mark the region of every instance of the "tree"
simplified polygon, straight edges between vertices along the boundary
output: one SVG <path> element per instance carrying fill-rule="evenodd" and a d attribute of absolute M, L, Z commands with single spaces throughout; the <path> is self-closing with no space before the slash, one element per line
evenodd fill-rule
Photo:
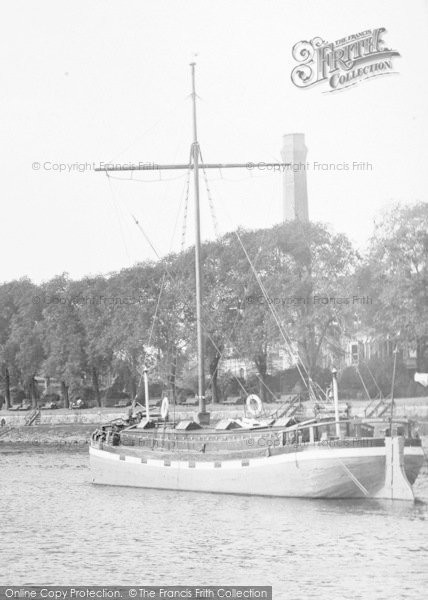
<path fill-rule="evenodd" d="M 183 376 L 185 364 L 191 375 L 196 356 L 195 265 L 193 248 L 177 255 L 172 254 L 155 263 L 147 262 L 105 277 L 93 277 L 73 282 L 65 275 L 56 277 L 39 288 L 27 280 L 0 286 L 0 344 L 4 384 L 10 380 L 30 385 L 38 372 L 61 381 L 63 399 L 67 406 L 69 391 L 77 394 L 89 379 L 97 402 L 101 405 L 101 388 L 103 381 L 115 379 L 119 391 L 127 390 L 134 398 L 137 394 L 143 367 L 150 362 L 152 379 L 169 387 L 174 398 L 177 380 Z M 290 364 L 305 365 L 305 378 L 317 376 L 321 356 L 339 344 L 344 325 L 353 313 L 352 307 L 337 303 L 336 299 L 349 295 L 351 277 L 356 259 L 350 243 L 344 236 L 332 234 L 324 225 L 295 222 L 288 222 L 269 229 L 228 233 L 219 240 L 203 244 L 201 253 L 204 273 L 203 322 L 206 363 L 213 400 L 219 400 L 218 374 L 221 358 L 232 353 L 256 365 L 262 398 L 269 398 L 269 354 L 282 346 L 290 353 Z M 36 293 L 42 299 L 39 305 L 29 302 Z"/>
<path fill-rule="evenodd" d="M 100 378 L 108 373 L 113 361 L 113 349 L 109 335 L 109 329 L 114 310 L 117 306 L 117 301 L 122 299 L 110 297 L 108 287 L 108 280 L 101 276 L 94 278 L 86 278 L 79 282 L 73 282 L 70 286 L 71 298 L 83 329 L 85 342 L 85 355 L 87 363 L 87 369 L 97 406 L 101 406 Z"/>
<path fill-rule="evenodd" d="M 242 299 L 244 292 L 242 285 L 241 277 L 238 278 L 238 268 L 233 263 L 233 257 L 237 258 L 237 240 L 235 236 L 228 234 L 221 239 L 203 245 L 204 269 L 204 327 L 206 339 L 205 350 L 209 375 L 209 383 L 214 404 L 220 400 L 218 380 L 220 362 L 225 353 L 236 347 L 236 330 L 241 325 L 242 309 Z"/>
<path fill-rule="evenodd" d="M 350 298 L 350 281 L 356 262 L 356 255 L 349 240 L 342 234 L 333 234 L 324 224 L 314 223 L 287 222 L 282 226 L 275 228 L 276 238 L 278 270 L 284 265 L 284 278 L 279 283 L 279 290 L 286 303 L 280 302 L 278 313 L 283 317 L 283 328 L 289 331 L 290 338 L 296 342 L 300 359 L 310 377 L 314 377 L 322 353 L 334 354 L 346 323 L 354 312 Z"/>
<path fill-rule="evenodd" d="M 376 334 L 399 342 L 403 342 L 417 351 L 417 370 L 428 370 L 428 204 L 423 202 L 410 206 L 398 205 L 384 215 L 381 222 L 377 224 L 370 242 L 368 254 L 365 261 L 358 274 L 359 285 L 373 298 L 373 303 L 363 317 L 363 322 L 373 330 Z"/>
<path fill-rule="evenodd" d="M 14 281 L 0 285 L 0 352 L 1 370 L 0 374 L 5 396 L 5 408 L 9 410 L 11 403 L 10 384 L 12 365 L 14 358 L 14 353 L 9 352 L 11 351 L 9 341 L 12 317 L 18 311 L 18 304 L 17 300 L 18 296 L 17 291 L 21 283 Z"/>
<path fill-rule="evenodd" d="M 150 340 L 150 334 L 155 313 L 160 283 L 159 271 L 152 262 L 147 262 L 130 269 L 123 270 L 109 279 L 107 290 L 108 296 L 111 300 L 108 304 L 108 310 L 110 323 L 103 337 L 104 350 L 109 345 L 112 353 L 112 362 L 114 371 L 120 373 L 124 379 L 128 391 L 132 397 L 136 397 L 142 377 L 142 373 L 148 359 L 153 353 L 154 340 Z"/>
<path fill-rule="evenodd" d="M 16 384 L 21 385 L 26 391 L 26 395 L 32 399 L 33 407 L 37 405 L 38 391 L 35 379 L 44 358 L 42 339 L 42 307 L 40 289 L 26 278 L 2 286 L 0 294 L 1 313 L 0 322 L 2 356 L 5 387 L 6 405 L 10 406 L 10 378 Z"/>
<path fill-rule="evenodd" d="M 250 232 L 238 232 L 241 240 L 234 249 L 230 258 L 235 266 L 234 274 L 244 292 L 244 313 L 237 335 L 238 345 L 254 362 L 258 370 L 264 396 L 268 366 L 267 361 L 269 350 L 279 346 L 285 347 L 290 354 L 290 361 L 305 367 L 308 377 L 315 375 L 322 351 L 331 352 L 342 333 L 343 323 L 352 313 L 352 305 L 339 301 L 349 297 L 349 280 L 357 260 L 351 244 L 345 236 L 332 233 L 322 224 L 287 222 L 269 229 Z M 246 253 L 252 261 L 257 278 L 248 263 Z"/>
<path fill-rule="evenodd" d="M 70 394 L 80 389 L 82 378 L 87 368 L 87 357 L 85 351 L 85 331 L 79 315 L 78 306 L 72 291 L 72 286 L 66 274 L 53 279 L 44 286 L 43 333 L 44 346 L 46 358 L 43 364 L 43 371 L 49 377 L 55 377 L 61 382 L 61 391 L 65 407 L 69 407 L 69 398 Z"/>

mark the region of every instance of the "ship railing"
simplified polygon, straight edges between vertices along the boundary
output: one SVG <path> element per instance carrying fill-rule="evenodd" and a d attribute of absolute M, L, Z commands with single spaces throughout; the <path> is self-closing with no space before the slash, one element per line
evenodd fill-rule
<path fill-rule="evenodd" d="M 368 419 L 355 417 L 338 421 L 341 435 L 337 435 L 336 423 L 335 419 L 320 421 L 313 419 L 283 428 L 268 427 L 249 430 L 219 431 L 205 432 L 201 429 L 194 432 L 166 431 L 153 429 L 142 432 L 138 431 L 139 436 L 133 435 L 132 430 L 124 430 L 121 435 L 123 445 L 128 446 L 141 446 L 153 449 L 182 450 L 198 450 L 202 452 L 225 448 L 236 450 L 244 445 L 248 447 L 260 445 L 257 440 L 264 439 L 267 446 L 272 445 L 301 445 L 309 443 L 318 444 L 328 441 L 365 440 L 378 440 L 382 443 L 385 436 L 389 434 L 390 422 L 380 418 L 372 418 Z M 393 430 L 409 439 L 417 439 L 412 437 L 411 422 L 401 419 L 393 419 Z M 384 425 L 383 429 L 379 428 L 375 437 L 376 425 Z"/>
<path fill-rule="evenodd" d="M 122 431 L 127 432 L 132 431 L 149 435 L 158 432 L 164 435 L 176 434 L 185 437 L 193 436 L 200 437 L 205 435 L 224 436 L 229 438 L 235 436 L 241 437 L 245 434 L 255 434 L 271 430 L 280 431 L 280 430 L 287 431 L 298 429 L 306 429 L 312 426 L 319 427 L 336 425 L 337 422 L 341 425 L 377 425 L 382 424 L 388 427 L 391 420 L 379 416 L 367 417 L 355 417 L 341 418 L 337 421 L 333 418 L 320 420 L 316 417 L 288 426 L 275 427 L 274 423 L 268 426 L 258 426 L 251 428 L 238 428 L 234 430 L 212 430 L 208 433 L 203 429 L 199 429 L 192 431 L 168 429 L 174 423 L 160 423 L 158 427 L 146 430 L 137 428 L 134 426 L 128 427 Z M 406 418 L 393 418 L 392 424 L 408 425 L 412 423 Z"/>
<path fill-rule="evenodd" d="M 341 428 L 345 426 L 346 430 L 354 428 L 363 438 L 361 429 L 368 425 L 373 429 L 380 425 L 385 426 L 385 432 L 389 430 L 391 425 L 400 426 L 407 429 L 407 436 L 411 438 L 412 422 L 407 419 L 403 419 L 397 418 L 385 420 L 384 418 L 378 417 L 365 418 L 357 417 L 352 418 L 335 420 L 335 419 L 321 421 L 314 419 L 292 425 L 283 429 L 285 433 L 293 431 L 299 431 L 324 428 L 330 429 L 334 427 L 338 424 Z M 338 437 L 333 435 L 330 437 Z"/>

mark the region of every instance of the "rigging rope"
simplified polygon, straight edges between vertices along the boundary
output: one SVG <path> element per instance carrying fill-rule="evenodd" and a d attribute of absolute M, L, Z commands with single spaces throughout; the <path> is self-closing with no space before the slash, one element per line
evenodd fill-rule
<path fill-rule="evenodd" d="M 158 259 L 161 260 L 161 258 L 159 254 L 153 245 L 149 237 L 144 230 L 141 225 L 135 217 L 133 217 L 136 224 L 147 242 L 148 243 Z M 203 328 L 207 336 L 213 345 L 216 351 L 222 354 L 219 349 L 213 338 L 207 329 L 206 325 L 203 324 Z M 164 268 L 165 272 L 173 283 L 175 279 L 173 274 L 171 272 L 166 263 L 164 263 Z M 247 393 L 245 388 L 237 377 L 233 375 L 237 382 L 245 393 Z M 187 300 L 182 292 L 179 293 L 184 304 L 187 305 Z M 211 322 L 211 324 L 215 324 L 211 317 L 205 314 Z M 237 317 L 235 321 L 236 323 Z"/>
<path fill-rule="evenodd" d="M 239 233 L 235 232 L 238 240 L 250 265 L 252 271 L 267 303 L 284 341 L 289 354 L 297 359 L 296 367 L 303 382 L 309 390 L 310 394 L 314 395 L 311 385 L 311 381 L 306 368 L 298 353 L 293 348 L 291 342 L 284 331 L 277 312 L 269 301 L 266 289 L 257 272 L 245 248 Z M 214 205 L 205 169 L 202 169 L 204 176 L 210 208 L 216 236 L 218 236 L 218 225 L 215 213 Z M 182 235 L 182 251 L 185 241 L 185 229 L 186 225 L 190 176 L 190 165 L 189 165 L 185 187 L 186 193 L 184 220 Z M 135 223 L 158 259 L 160 260 L 160 256 L 154 247 L 148 236 L 134 215 L 132 215 Z M 209 339 L 220 356 L 216 369 L 218 368 L 226 347 L 221 352 L 209 333 L 204 326 Z M 165 263 L 165 271 L 172 280 L 174 279 Z M 261 378 L 261 381 L 266 389 L 273 395 L 273 393 Z M 237 381 L 246 394 L 246 391 L 239 379 L 234 376 Z M 232 335 L 239 313 L 237 314 L 231 334 Z M 150 339 L 153 331 L 154 322 L 153 320 Z M 158 309 L 160 298 L 159 294 L 158 302 L 156 310 Z M 135 180 L 132 176 L 129 180 L 138 181 L 144 180 Z M 306 375 L 307 382 L 303 374 L 302 368 Z M 257 257 L 261 251 L 260 246 Z M 203 161 L 201 152 L 200 151 L 201 160 Z M 124 178 L 114 178 L 117 179 L 126 179 Z M 109 174 L 106 175 L 110 178 Z M 111 184 L 109 180 L 110 188 Z"/>
<path fill-rule="evenodd" d="M 145 179 L 135 178 L 134 176 L 128 177 L 119 177 L 113 176 L 109 174 L 109 178 L 121 181 L 130 181 L 140 183 L 159 183 L 159 181 L 166 182 L 173 181 L 184 178 L 186 174 L 181 174 L 175 177 L 170 177 L 168 178 L 162 177 L 161 171 L 159 171 L 159 178 L 155 179 Z M 149 172 L 156 172 L 156 170 L 154 169 Z"/>
<path fill-rule="evenodd" d="M 150 347 L 153 333 L 156 321 L 157 321 L 157 315 L 160 303 L 161 296 L 163 291 L 165 279 L 165 272 L 161 281 L 161 284 L 154 315 L 152 322 L 148 341 L 147 346 Z M 142 380 L 144 374 L 143 372 L 140 376 L 140 377 L 135 398 L 134 400 L 136 400 L 139 388 L 140 388 Z"/>
<path fill-rule="evenodd" d="M 170 254 L 172 251 L 176 229 L 177 229 L 182 203 L 183 205 L 183 198 L 185 198 L 185 205 L 184 210 L 187 221 L 187 210 L 189 190 L 190 177 L 191 165 L 191 153 L 190 151 L 189 160 L 189 166 L 186 172 L 186 180 L 184 184 L 178 208 L 175 222 L 171 237 L 171 241 L 169 251 Z"/>
<path fill-rule="evenodd" d="M 190 168 L 191 158 L 189 158 L 189 168 L 187 172 L 185 187 L 185 210 L 182 237 L 182 251 L 185 240 L 185 230 L 187 218 L 188 199 L 190 179 Z M 214 205 L 209 187 L 207 177 L 204 168 L 204 174 L 213 222 L 216 236 L 218 236 L 218 226 L 215 212 Z M 162 259 L 136 217 L 131 213 L 129 213 L 143 236 L 158 259 Z M 106 171 L 113 200 L 114 195 L 110 179 L 123 180 L 127 180 L 137 182 L 152 181 L 154 180 L 147 180 L 135 179 L 132 172 L 131 177 L 115 177 L 111 175 Z M 221 352 L 211 335 L 204 326 L 205 332 L 216 351 L 220 354 L 220 358 L 216 370 L 219 368 L 219 365 L 225 349 Z M 119 217 L 119 222 L 121 229 L 122 238 L 128 258 L 130 258 L 123 233 L 121 221 Z M 165 263 L 164 268 L 164 276 L 166 273 L 174 284 L 174 278 Z M 241 381 L 234 375 L 233 376 L 245 394 L 247 392 Z M 236 317 L 229 337 L 232 336 L 239 315 L 239 311 Z M 152 324 L 149 340 L 151 340 L 156 319 L 155 317 Z M 161 288 L 156 308 L 156 312 L 158 311 L 163 285 Z M 265 385 L 266 389 L 273 395 L 273 392 Z M 186 300 L 183 294 L 181 294 L 183 300 L 186 305 Z M 178 179 L 184 176 L 180 176 L 172 179 Z M 211 323 L 214 324 L 214 321 L 210 318 Z M 119 210 L 115 206 L 116 213 Z M 213 385 L 211 380 L 209 385 Z M 174 231 L 177 224 L 175 223 Z M 227 340 L 227 344 L 231 340 Z M 141 384 L 141 376 L 139 384 Z"/>
<path fill-rule="evenodd" d="M 190 167 L 187 172 L 187 177 L 185 185 L 186 192 L 185 195 L 185 209 L 182 236 L 182 252 L 184 249 L 185 237 L 185 233 L 187 217 L 188 200 L 190 180 Z M 217 238 L 219 234 L 214 205 L 205 169 L 203 170 L 204 175 L 214 228 Z M 209 333 L 204 326 L 205 331 L 214 347 L 216 351 L 221 355 L 217 365 L 215 373 L 219 368 L 220 362 L 232 335 L 238 319 L 239 314 L 238 312 L 228 339 L 226 341 L 223 351 L 220 351 L 218 347 Z M 159 260 L 162 259 L 156 250 L 139 222 L 134 215 L 131 215 L 135 223 L 147 242 L 150 246 Z M 265 389 L 274 397 L 276 396 L 261 378 L 260 380 Z M 123 180 L 144 181 L 130 178 L 119 178 L 111 177 L 107 171 L 106 175 L 110 178 Z M 239 385 L 246 394 L 246 390 L 239 379 L 234 374 L 233 376 Z M 212 324 L 215 322 L 205 313 L 205 318 L 208 317 Z M 175 278 L 169 272 L 168 274 L 173 282 Z M 260 247 L 257 254 L 257 259 L 261 251 L 261 247 Z M 208 388 L 212 385 L 212 376 Z M 237 350 L 236 345 L 231 346 Z M 201 152 L 200 152 L 201 160 L 203 160 Z"/>
<path fill-rule="evenodd" d="M 356 371 L 359 376 L 360 379 L 365 392 L 369 400 L 370 402 L 371 400 L 371 399 L 370 395 L 366 386 L 363 378 L 358 365 L 357 363 L 356 367 Z"/>
<path fill-rule="evenodd" d="M 188 206 L 189 193 L 190 179 L 190 167 L 187 172 L 186 186 L 185 197 L 184 209 L 183 220 L 182 230 L 181 243 L 181 252 L 184 252 L 185 247 L 186 235 L 187 224 Z"/>
<path fill-rule="evenodd" d="M 375 378 L 366 361 L 363 362 L 363 363 L 368 371 L 378 391 L 380 395 L 380 398 L 383 398 L 383 395 L 381 390 Z"/>
<path fill-rule="evenodd" d="M 267 303 L 277 325 L 281 335 L 284 340 L 286 348 L 290 357 L 294 357 L 296 360 L 296 367 L 303 382 L 313 400 L 316 401 L 316 397 L 312 389 L 311 382 L 311 378 L 310 378 L 304 362 L 300 356 L 300 353 L 293 348 L 291 342 L 287 337 L 280 322 L 279 317 L 276 311 L 269 300 L 266 290 L 255 268 L 255 266 L 248 254 L 243 243 L 238 231 L 235 230 L 234 233 L 238 240 L 250 265 L 251 269 Z M 303 370 L 307 378 L 307 382 L 301 371 Z M 258 254 L 261 250 L 261 246 L 260 245 Z"/>
<path fill-rule="evenodd" d="M 210 189 L 207 175 L 206 170 L 203 166 L 203 159 L 202 152 L 199 146 L 199 153 L 202 163 L 202 169 L 205 183 L 206 187 L 209 206 L 213 223 L 214 232 L 216 238 L 219 238 L 219 231 L 218 222 L 216 216 L 214 204 Z"/>
<path fill-rule="evenodd" d="M 122 225 L 122 221 L 116 200 L 113 188 L 110 179 L 108 172 L 106 170 L 106 174 L 108 179 L 111 195 L 113 206 L 117 216 L 117 219 L 119 223 L 119 227 L 122 240 L 125 250 L 126 255 L 128 260 L 128 263 L 131 264 L 130 254 L 129 253 L 128 248 L 124 234 Z"/>
<path fill-rule="evenodd" d="M 301 376 L 303 382 L 307 388 L 314 401 L 316 398 L 310 385 L 306 381 L 302 373 L 300 366 L 300 364 L 310 382 L 310 379 L 306 368 L 298 353 L 294 351 L 291 344 L 286 335 L 280 322 L 278 314 L 270 301 L 265 287 L 253 264 L 243 243 L 238 231 L 234 232 L 241 246 L 253 272 L 256 280 L 268 305 L 277 326 L 284 340 L 287 349 L 291 356 L 295 356 L 297 359 L 296 366 L 300 376 Z"/>
<path fill-rule="evenodd" d="M 268 302 L 268 297 L 265 289 L 255 269 L 254 265 L 249 256 L 238 233 L 239 232 L 235 232 L 246 256 L 252 270 L 261 289 L 263 294 Z M 206 335 L 210 340 L 214 348 L 220 355 L 220 359 L 217 368 L 229 342 L 238 318 L 238 313 L 235 319 L 231 334 L 225 344 L 224 350 L 221 352 L 217 345 L 207 329 L 206 325 L 203 325 Z M 140 231 L 155 254 L 160 261 L 161 257 L 153 245 L 149 237 L 146 233 L 137 219 L 133 216 L 134 220 Z M 287 348 L 291 356 L 296 356 L 284 333 L 275 313 L 273 313 L 281 334 L 286 342 Z M 304 384 L 308 387 L 300 368 L 299 360 L 309 379 L 305 366 L 298 355 L 296 366 L 299 373 Z M 247 391 L 238 377 L 232 375 L 245 394 Z M 174 277 L 165 263 L 164 268 L 172 282 L 174 282 Z M 275 396 L 272 390 L 261 380 L 263 385 L 272 396 Z M 205 313 L 205 318 L 215 324 L 212 318 Z M 181 292 L 181 297 L 184 303 L 188 303 Z M 271 303 L 267 302 L 272 312 L 272 308 Z M 257 259 L 261 251 L 260 246 L 257 257 Z M 213 384 L 211 380 L 207 389 Z M 236 349 L 235 345 L 232 346 Z"/>
<path fill-rule="evenodd" d="M 159 260 L 160 260 L 160 256 L 157 252 L 144 230 L 137 219 L 133 214 L 132 217 L 133 218 L 135 223 L 144 237 L 147 242 Z"/>
<path fill-rule="evenodd" d="M 155 324 L 160 303 L 160 301 L 164 286 L 165 278 L 166 273 L 164 271 L 162 279 L 159 293 L 154 315 L 150 331 L 148 343 L 148 346 L 150 346 Z"/>

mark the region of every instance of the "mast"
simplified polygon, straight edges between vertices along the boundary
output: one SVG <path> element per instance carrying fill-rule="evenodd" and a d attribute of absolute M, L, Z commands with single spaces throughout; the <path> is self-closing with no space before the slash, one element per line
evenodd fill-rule
<path fill-rule="evenodd" d="M 390 436 L 393 437 L 393 426 L 394 406 L 395 401 L 394 398 L 395 384 L 396 372 L 397 360 L 398 350 L 397 343 L 395 346 L 394 353 L 393 370 L 391 388 L 391 395 L 390 418 Z"/>
<path fill-rule="evenodd" d="M 199 409 L 198 420 L 209 424 L 209 413 L 206 412 L 205 389 L 204 354 L 204 339 L 202 321 L 202 301 L 203 287 L 201 263 L 201 243 L 200 220 L 199 179 L 199 157 L 200 151 L 197 136 L 196 90 L 195 89 L 195 68 L 196 64 L 193 61 L 190 65 L 191 69 L 192 85 L 192 95 L 193 135 L 192 154 L 194 181 L 195 223 L 195 270 L 196 292 L 196 310 L 197 332 L 197 351 L 198 373 L 198 393 Z"/>
<path fill-rule="evenodd" d="M 210 415 L 206 410 L 204 360 L 204 337 L 202 317 L 202 302 L 203 286 L 201 262 L 200 198 L 199 193 L 199 169 L 218 169 L 241 168 L 252 169 L 262 164 L 264 168 L 271 167 L 275 169 L 289 167 L 289 163 L 278 162 L 216 163 L 198 163 L 201 156 L 197 133 L 196 91 L 195 86 L 195 70 L 196 62 L 190 62 L 192 82 L 192 94 L 193 140 L 189 162 L 178 164 L 166 164 L 144 163 L 115 165 L 107 163 L 102 163 L 94 170 L 98 172 L 105 172 L 108 176 L 110 172 L 135 171 L 189 170 L 193 170 L 194 178 L 195 210 L 195 263 L 196 297 L 197 343 L 198 373 L 198 391 L 199 411 L 197 417 L 200 423 L 209 424 Z"/>

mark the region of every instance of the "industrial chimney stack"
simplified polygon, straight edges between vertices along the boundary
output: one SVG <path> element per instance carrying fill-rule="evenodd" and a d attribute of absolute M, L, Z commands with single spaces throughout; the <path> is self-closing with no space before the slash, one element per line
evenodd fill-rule
<path fill-rule="evenodd" d="M 288 134 L 283 136 L 283 147 L 281 151 L 283 162 L 291 164 L 285 169 L 283 183 L 283 211 L 284 221 L 289 220 L 299 220 L 305 222 L 309 221 L 308 208 L 307 185 L 307 178 L 306 174 L 307 168 L 306 158 L 307 154 L 307 149 L 305 145 L 304 134 L 300 133 Z"/>

